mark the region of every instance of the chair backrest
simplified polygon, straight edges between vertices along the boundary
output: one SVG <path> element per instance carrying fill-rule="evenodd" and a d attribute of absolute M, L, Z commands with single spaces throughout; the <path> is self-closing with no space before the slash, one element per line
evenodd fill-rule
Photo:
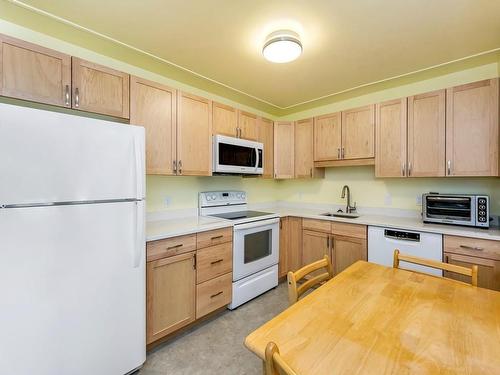
<path fill-rule="evenodd" d="M 478 266 L 474 265 L 470 268 L 460 266 L 456 265 L 418 257 L 406 255 L 400 253 L 399 249 L 395 249 L 393 259 L 393 268 L 399 268 L 400 261 L 421 265 L 433 268 L 460 274 L 471 277 L 471 286 L 477 286 L 478 270 Z"/>
<path fill-rule="evenodd" d="M 327 280 L 331 279 L 333 276 L 333 268 L 329 258 L 326 254 L 323 259 L 319 260 L 303 267 L 295 272 L 290 271 L 287 276 L 288 282 L 288 286 L 289 304 L 291 305 L 295 303 L 299 298 L 303 294 L 308 290 Z M 325 272 L 315 276 L 313 276 L 298 286 L 298 281 L 310 274 L 321 269 L 325 269 Z"/>
<path fill-rule="evenodd" d="M 298 375 L 295 371 L 288 366 L 281 356 L 279 350 L 277 346 L 274 342 L 269 342 L 266 347 L 265 354 L 265 375 Z"/>

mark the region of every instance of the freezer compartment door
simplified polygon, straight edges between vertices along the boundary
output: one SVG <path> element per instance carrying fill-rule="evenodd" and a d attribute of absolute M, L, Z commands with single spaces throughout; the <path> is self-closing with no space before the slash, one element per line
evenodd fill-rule
<path fill-rule="evenodd" d="M 145 174 L 144 153 L 144 128 L 83 117 L 15 106 L 0 103 L 0 183 L 0 205 L 6 205 L 121 199 L 142 199 L 144 195 Z"/>
<path fill-rule="evenodd" d="M 98 374 L 125 374 L 145 362 L 145 254 L 143 201 L 85 205 L 6 209 L 0 209 L 0 367 L 5 374 L 35 374 L 42 375 L 65 374 L 79 375 Z"/>

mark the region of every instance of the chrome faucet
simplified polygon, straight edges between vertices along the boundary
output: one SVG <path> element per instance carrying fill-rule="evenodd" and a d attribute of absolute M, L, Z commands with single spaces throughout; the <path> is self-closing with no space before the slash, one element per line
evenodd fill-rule
<path fill-rule="evenodd" d="M 356 211 L 356 203 L 354 203 L 354 206 L 351 206 L 351 199 L 350 190 L 348 185 L 344 185 L 342 189 L 341 198 L 344 199 L 347 191 L 346 213 L 351 213 L 355 211 Z"/>

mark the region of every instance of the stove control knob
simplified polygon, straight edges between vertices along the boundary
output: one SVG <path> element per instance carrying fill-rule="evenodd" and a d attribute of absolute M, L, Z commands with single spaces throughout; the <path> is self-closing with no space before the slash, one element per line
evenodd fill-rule
<path fill-rule="evenodd" d="M 212 199 L 210 195 L 207 195 L 206 198 L 207 201 L 210 201 Z"/>
<path fill-rule="evenodd" d="M 215 200 L 217 198 L 215 194 L 212 194 L 211 197 L 212 200 Z"/>

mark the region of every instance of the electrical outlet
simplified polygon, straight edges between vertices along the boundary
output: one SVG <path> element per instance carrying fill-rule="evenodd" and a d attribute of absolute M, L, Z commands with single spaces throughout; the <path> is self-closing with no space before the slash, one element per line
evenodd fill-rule
<path fill-rule="evenodd" d="M 384 198 L 384 204 L 387 206 L 391 206 L 392 204 L 392 195 L 388 193 L 387 193 Z"/>
<path fill-rule="evenodd" d="M 169 196 L 165 196 L 163 202 L 164 200 L 164 206 L 167 207 L 171 204 L 171 198 Z"/>
<path fill-rule="evenodd" d="M 417 195 L 416 198 L 416 205 L 420 205 L 421 207 L 422 203 L 422 195 Z"/>

